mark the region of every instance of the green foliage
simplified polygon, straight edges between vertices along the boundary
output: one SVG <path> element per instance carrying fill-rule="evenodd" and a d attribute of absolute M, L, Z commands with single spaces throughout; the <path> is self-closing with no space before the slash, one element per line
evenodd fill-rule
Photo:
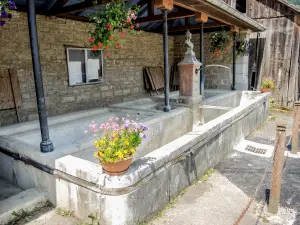
<path fill-rule="evenodd" d="M 270 77 L 268 78 L 264 78 L 262 82 L 262 88 L 275 88 L 275 84 L 273 79 Z"/>
<path fill-rule="evenodd" d="M 240 56 L 248 56 L 250 54 L 251 44 L 248 40 L 244 39 L 240 39 L 242 40 L 237 40 L 236 43 L 236 49 L 237 57 Z"/>
<path fill-rule="evenodd" d="M 121 1 L 122 2 L 116 1 L 111 3 L 106 4 L 105 9 L 99 10 L 95 13 L 89 16 L 90 20 L 94 22 L 94 28 L 89 31 L 90 36 L 89 41 L 94 50 L 112 48 L 121 48 L 121 44 L 125 43 L 123 28 L 130 28 L 129 34 L 135 33 L 134 28 L 140 26 L 134 23 L 137 17 L 136 14 L 140 8 L 136 6 L 128 7 L 125 2 Z"/>
<path fill-rule="evenodd" d="M 215 173 L 215 170 L 212 168 L 205 170 L 204 175 L 199 179 L 203 182 L 206 182 L 212 175 L 213 174 Z"/>
<path fill-rule="evenodd" d="M 62 209 L 63 208 L 57 208 L 56 211 L 57 214 L 64 217 L 73 217 L 74 215 L 74 211 Z"/>
<path fill-rule="evenodd" d="M 233 46 L 233 37 L 231 33 L 226 31 L 221 31 L 223 32 L 217 32 L 210 34 L 209 39 L 210 44 L 211 48 L 211 52 L 215 55 L 213 56 L 220 56 L 225 54 L 228 52 L 229 48 Z"/>

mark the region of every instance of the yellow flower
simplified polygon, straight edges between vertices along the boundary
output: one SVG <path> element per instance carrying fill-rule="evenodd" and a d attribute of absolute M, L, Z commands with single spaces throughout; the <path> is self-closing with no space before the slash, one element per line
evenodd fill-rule
<path fill-rule="evenodd" d="M 130 149 L 130 150 L 133 155 L 135 153 L 135 149 L 133 148 Z"/>
<path fill-rule="evenodd" d="M 129 152 L 126 150 L 124 150 L 124 154 L 127 154 Z"/>
<path fill-rule="evenodd" d="M 103 139 L 102 138 L 99 142 L 99 144 L 104 145 L 105 144 L 105 140 Z"/>
<path fill-rule="evenodd" d="M 114 140 L 115 142 L 118 141 L 118 137 L 117 136 Z"/>
<path fill-rule="evenodd" d="M 114 154 L 117 156 L 121 159 L 125 158 L 124 157 L 123 153 L 119 151 L 118 151 Z"/>
<path fill-rule="evenodd" d="M 129 141 L 127 140 L 125 140 L 124 143 L 127 147 L 129 145 Z"/>

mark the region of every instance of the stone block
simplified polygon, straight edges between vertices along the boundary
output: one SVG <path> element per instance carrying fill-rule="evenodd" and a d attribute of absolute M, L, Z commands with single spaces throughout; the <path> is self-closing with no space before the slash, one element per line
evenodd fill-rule
<path fill-rule="evenodd" d="M 118 90 L 114 91 L 114 96 L 121 96 L 122 94 L 122 90 Z"/>
<path fill-rule="evenodd" d="M 74 102 L 76 100 L 75 97 L 76 96 L 67 96 L 62 98 L 62 102 L 65 103 Z"/>
<path fill-rule="evenodd" d="M 104 91 L 106 92 L 102 92 L 102 98 L 113 97 L 113 92 L 111 91 Z"/>

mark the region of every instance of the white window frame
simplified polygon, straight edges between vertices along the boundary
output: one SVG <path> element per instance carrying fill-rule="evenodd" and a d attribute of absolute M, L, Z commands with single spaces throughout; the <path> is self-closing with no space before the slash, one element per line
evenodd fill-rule
<path fill-rule="evenodd" d="M 88 54 L 88 50 L 91 50 L 92 52 L 92 48 L 76 47 L 67 47 L 66 49 L 67 57 L 68 75 L 68 82 L 69 86 L 79 86 L 84 85 L 99 84 L 103 83 L 104 73 L 103 53 L 103 51 L 102 50 L 98 50 L 101 51 L 101 55 L 99 60 L 101 71 L 101 78 L 99 75 L 99 81 L 95 82 L 89 82 L 77 84 L 71 84 L 70 81 L 70 69 L 69 50 L 84 50 L 85 58 L 85 71 L 87 74 L 87 66 Z"/>

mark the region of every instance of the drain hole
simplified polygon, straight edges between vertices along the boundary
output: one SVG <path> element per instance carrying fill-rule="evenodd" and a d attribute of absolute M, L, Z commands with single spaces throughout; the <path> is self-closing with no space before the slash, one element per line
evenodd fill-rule
<path fill-rule="evenodd" d="M 245 149 L 247 151 L 258 154 L 266 154 L 267 150 L 268 149 L 263 149 L 254 147 L 249 145 L 247 145 Z"/>

